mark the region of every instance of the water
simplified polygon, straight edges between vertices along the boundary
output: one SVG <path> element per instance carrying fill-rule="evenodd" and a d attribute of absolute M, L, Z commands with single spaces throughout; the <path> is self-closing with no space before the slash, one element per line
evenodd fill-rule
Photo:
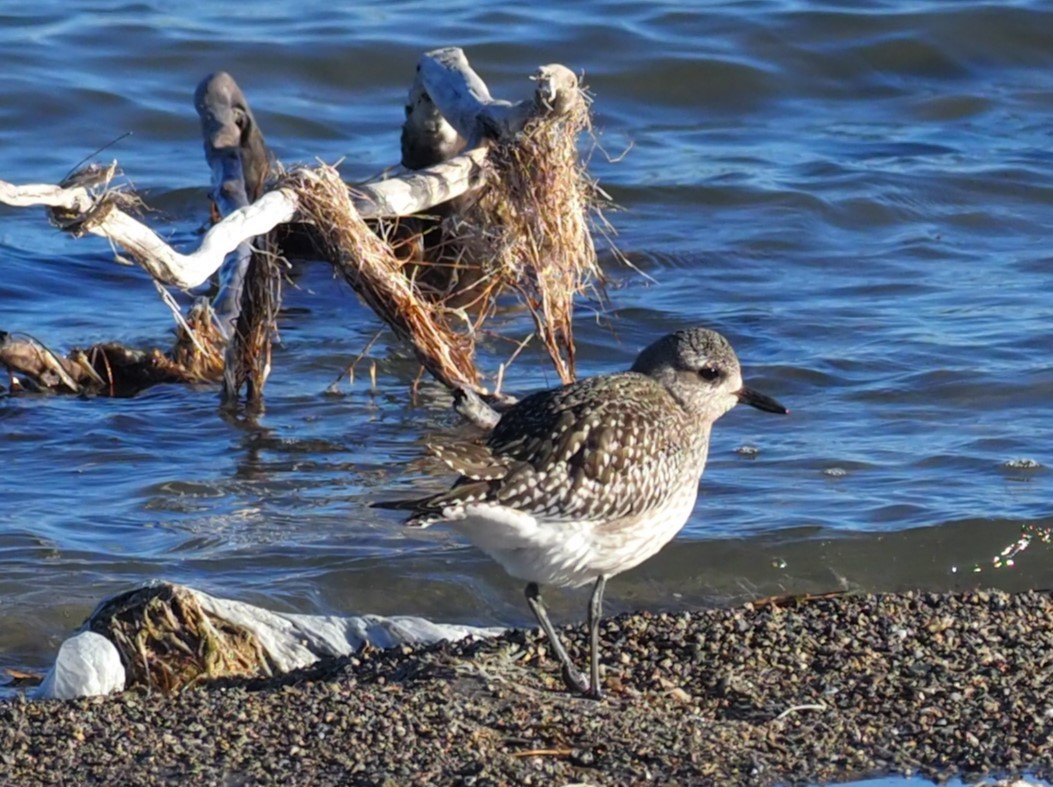
<path fill-rule="evenodd" d="M 844 782 L 840 783 L 842 787 L 928 787 L 933 784 L 933 780 L 917 777 L 888 776 L 880 778 L 851 782 Z M 996 781 L 964 782 L 958 779 L 952 779 L 942 783 L 947 787 L 967 787 L 978 784 L 982 787 L 1048 787 L 1048 782 L 1040 781 L 1029 777 L 1025 779 L 1012 780 L 1004 779 Z"/>
<path fill-rule="evenodd" d="M 740 408 L 718 424 L 697 510 L 680 538 L 655 559 L 610 583 L 610 609 L 698 607 L 788 592 L 1050 586 L 1052 555 L 1038 542 L 999 568 L 991 560 L 1029 524 L 1051 527 L 1053 285 L 1053 155 L 1051 149 L 1053 12 L 1046 4 L 741 2 L 687 4 L 617 0 L 491 8 L 477 2 L 384 2 L 341 11 L 332 3 L 259 1 L 243 12 L 222 4 L 43 0 L 21 10 L 1 9 L 0 179 L 54 183 L 93 149 L 131 130 L 104 158 L 115 157 L 157 213 L 149 219 L 178 244 L 193 245 L 206 214 L 208 178 L 191 97 L 200 77 L 222 67 L 240 80 L 269 142 L 284 162 L 342 159 L 347 179 L 367 178 L 397 161 L 402 106 L 419 53 L 440 45 L 461 44 L 496 96 L 522 98 L 536 65 L 558 61 L 586 74 L 605 151 L 592 156 L 593 170 L 624 210 L 612 215 L 622 249 L 652 281 L 608 259 L 614 334 L 583 308 L 577 322 L 581 374 L 625 368 L 640 347 L 671 328 L 702 322 L 722 330 L 739 350 L 749 382 L 793 408 L 787 419 Z M 406 532 L 390 517 L 365 508 L 366 501 L 440 487 L 448 480 L 417 460 L 426 435 L 458 425 L 440 388 L 426 383 L 416 403 L 407 394 L 418 368 L 386 331 L 370 351 L 379 371 L 376 391 L 362 372 L 336 396 L 324 390 L 380 328 L 324 264 L 303 265 L 286 296 L 265 413 L 256 423 L 221 416 L 215 389 L 161 385 L 129 400 L 20 396 L 0 397 L 0 667 L 44 668 L 60 642 L 104 596 L 161 577 L 277 609 L 311 613 L 409 613 L 468 624 L 530 623 L 519 585 L 448 532 Z M 143 271 L 115 266 L 105 241 L 62 237 L 37 210 L 0 208 L 0 330 L 29 332 L 59 351 L 110 339 L 141 346 L 170 344 L 172 320 Z M 550 369 L 528 353 L 511 370 L 506 386 L 519 393 L 556 382 Z M 583 617 L 584 595 L 556 592 L 550 596 L 559 619 Z M 515 339 L 530 331 L 526 316 L 513 310 L 495 324 Z M 484 348 L 484 365 L 493 369 L 512 346 L 493 337 Z"/>

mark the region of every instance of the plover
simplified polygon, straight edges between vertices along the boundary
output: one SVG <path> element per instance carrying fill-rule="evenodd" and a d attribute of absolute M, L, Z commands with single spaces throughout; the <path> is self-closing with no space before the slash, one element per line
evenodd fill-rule
<path fill-rule="evenodd" d="M 561 663 L 564 682 L 572 690 L 594 698 L 600 698 L 598 627 L 606 581 L 653 556 L 678 533 L 692 512 L 707 457 L 711 427 L 716 420 L 739 402 L 773 413 L 788 413 L 780 403 L 743 385 L 738 357 L 724 336 L 706 328 L 690 328 L 665 336 L 642 351 L 629 371 L 593 377 L 527 396 L 504 413 L 485 444 L 455 443 L 430 445 L 431 451 L 461 476 L 448 491 L 417 500 L 386 502 L 377 506 L 413 511 L 406 524 L 423 528 L 438 522 L 446 523 L 503 566 L 509 574 L 527 582 L 525 597 Z M 590 644 L 590 679 L 588 684 L 571 662 L 548 617 L 541 596 L 541 585 L 577 587 L 592 582 L 593 589 L 588 609 Z"/>

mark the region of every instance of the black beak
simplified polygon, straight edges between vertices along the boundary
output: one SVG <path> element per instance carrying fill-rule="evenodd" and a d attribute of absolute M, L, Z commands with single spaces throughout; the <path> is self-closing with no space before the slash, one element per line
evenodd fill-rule
<path fill-rule="evenodd" d="M 739 401 L 743 403 L 764 411 L 780 414 L 788 414 L 790 411 L 777 401 L 770 397 L 744 386 L 737 393 Z"/>

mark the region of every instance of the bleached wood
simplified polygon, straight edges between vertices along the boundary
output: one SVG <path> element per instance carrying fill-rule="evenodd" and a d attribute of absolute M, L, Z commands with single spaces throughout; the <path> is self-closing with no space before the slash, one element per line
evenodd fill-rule
<path fill-rule="evenodd" d="M 566 113 L 574 101 L 582 100 L 577 78 L 571 70 L 559 64 L 543 65 L 532 78 L 537 83 L 533 97 L 517 103 L 492 98 L 486 84 L 471 67 L 463 51 L 455 46 L 431 51 L 422 56 L 418 64 L 417 81 L 449 124 L 474 147 L 487 137 L 505 138 L 515 134 L 532 118 Z"/>
<path fill-rule="evenodd" d="M 485 181 L 485 164 L 488 151 L 484 148 L 475 148 L 438 164 L 381 181 L 376 181 L 351 187 L 353 203 L 360 216 L 366 220 L 404 216 L 424 212 L 440 204 L 481 186 Z"/>
<path fill-rule="evenodd" d="M 243 243 L 296 218 L 298 197 L 290 188 L 268 192 L 254 203 L 231 212 L 205 235 L 197 249 L 186 254 L 175 250 L 147 226 L 107 200 L 102 192 L 79 186 L 66 188 L 48 184 L 17 185 L 0 180 L 0 202 L 17 207 L 40 205 L 64 209 L 87 217 L 76 225 L 76 232 L 88 232 L 112 240 L 158 281 L 187 290 L 202 284 L 220 267 L 226 255 Z M 419 63 L 419 79 L 443 115 L 464 138 L 479 138 L 483 130 L 500 135 L 516 132 L 531 116 L 565 111 L 571 101 L 581 100 L 575 75 L 563 66 L 551 65 L 539 69 L 534 97 L 518 104 L 492 99 L 484 82 L 474 73 L 461 49 L 450 48 L 427 53 Z M 404 216 L 425 211 L 479 186 L 485 178 L 486 148 L 476 147 L 435 166 L 352 187 L 353 204 L 363 219 Z"/>
<path fill-rule="evenodd" d="M 422 56 L 418 64 L 417 77 L 426 92 L 447 122 L 470 144 L 476 143 L 484 130 L 480 124 L 481 118 L 499 106 L 506 109 L 512 106 L 511 102 L 494 100 L 485 83 L 470 66 L 463 50 L 457 47 L 448 47 L 431 51 Z"/>
<path fill-rule="evenodd" d="M 110 209 L 99 219 L 91 219 L 84 229 L 94 234 L 109 238 L 121 246 L 155 278 L 164 283 L 186 289 L 201 285 L 218 269 L 227 255 L 243 242 L 270 231 L 280 224 L 290 222 L 296 214 L 298 199 L 294 192 L 283 189 L 267 193 L 253 204 L 232 213 L 214 226 L 204 237 L 198 249 L 188 254 L 181 254 L 173 249 L 148 227 L 119 209 Z"/>
<path fill-rule="evenodd" d="M 94 206 L 95 200 L 89 190 L 83 187 L 64 188 L 53 184 L 27 184 L 20 186 L 0 180 L 0 202 L 15 207 L 46 206 L 86 212 Z"/>
<path fill-rule="evenodd" d="M 0 180 L 0 202 L 17 207 L 40 205 L 71 210 L 90 217 L 78 230 L 108 238 L 120 246 L 153 277 L 166 284 L 186 289 L 201 285 L 220 267 L 224 258 L 240 244 L 295 219 L 298 203 L 297 195 L 289 189 L 272 190 L 252 204 L 234 211 L 210 229 L 196 250 L 186 253 L 177 252 L 147 226 L 113 205 L 104 205 L 97 215 L 90 215 L 102 202 L 85 187 L 63 188 L 57 185 L 39 184 L 18 185 Z M 478 186 L 483 180 L 484 150 L 474 150 L 434 167 L 397 177 L 356 187 L 353 201 L 362 218 L 389 217 L 419 213 Z"/>

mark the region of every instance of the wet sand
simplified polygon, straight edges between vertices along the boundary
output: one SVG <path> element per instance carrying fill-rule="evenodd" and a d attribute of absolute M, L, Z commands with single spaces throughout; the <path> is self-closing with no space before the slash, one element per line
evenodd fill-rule
<path fill-rule="evenodd" d="M 1053 775 L 1053 598 L 1048 592 L 851 595 L 787 600 L 681 614 L 632 614 L 605 621 L 602 632 L 608 698 L 597 703 L 564 694 L 556 668 L 536 632 L 514 631 L 491 641 L 365 652 L 273 680 L 214 683 L 170 698 L 133 690 L 107 699 L 0 703 L 0 783 L 21 785 L 79 783 L 144 784 L 600 784 L 655 783 L 772 785 L 844 780 L 888 773 L 919 773 L 935 779 L 1030 773 L 1043 779 Z M 567 630 L 575 657 L 584 662 L 585 639 L 580 627 Z"/>

